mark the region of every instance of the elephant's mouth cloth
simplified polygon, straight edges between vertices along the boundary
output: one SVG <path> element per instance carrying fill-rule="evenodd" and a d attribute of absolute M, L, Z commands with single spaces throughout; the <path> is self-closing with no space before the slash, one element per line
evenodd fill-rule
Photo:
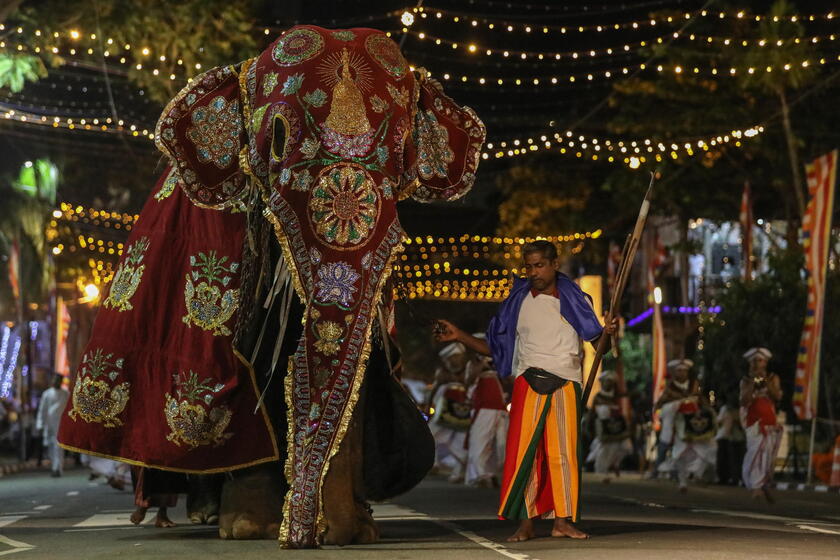
<path fill-rule="evenodd" d="M 271 221 L 298 296 L 305 303 L 303 336 L 290 362 L 284 386 L 288 418 L 286 477 L 291 487 L 285 499 L 280 541 L 287 547 L 316 547 L 325 529 L 321 489 L 332 459 L 348 427 L 368 358 L 374 316 L 403 237 L 396 207 L 398 200 L 411 196 L 420 201 L 454 200 L 472 188 L 485 134 L 484 126 L 470 108 L 457 106 L 423 70 L 417 79 L 395 43 L 374 29 L 329 30 L 312 26 L 297 26 L 285 32 L 259 56 L 240 65 L 216 68 L 196 77 L 164 110 L 155 133 L 158 146 L 170 158 L 177 175 L 180 195 L 191 200 L 194 212 L 210 214 L 229 231 L 205 232 L 211 244 L 224 245 L 229 257 L 209 281 L 192 280 L 191 300 L 198 299 L 194 311 L 214 342 L 224 340 L 235 320 L 220 325 L 217 309 L 236 300 L 229 290 L 240 282 L 231 268 L 233 256 L 249 253 L 242 246 L 253 246 L 254 209 L 263 208 L 265 217 Z M 171 309 L 157 309 L 153 315 L 162 336 L 184 330 Z M 177 257 L 178 266 L 209 267 L 196 255 L 194 265 L 185 253 Z M 193 347 L 185 346 L 181 362 L 191 363 Z M 222 432 L 220 445 L 231 445 L 237 439 Z M 266 434 L 267 422 L 253 432 L 260 439 Z M 238 408 L 231 411 L 230 424 L 236 422 Z M 223 410 L 213 417 L 221 421 L 228 417 Z M 197 410 L 185 408 L 185 415 L 198 415 Z"/>

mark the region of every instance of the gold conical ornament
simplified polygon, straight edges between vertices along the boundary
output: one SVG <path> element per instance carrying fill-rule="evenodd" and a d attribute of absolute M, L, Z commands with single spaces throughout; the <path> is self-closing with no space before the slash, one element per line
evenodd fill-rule
<path fill-rule="evenodd" d="M 346 48 L 342 50 L 342 61 L 341 78 L 333 89 L 332 100 L 329 114 L 325 122 L 326 126 L 334 131 L 347 136 L 355 136 L 364 134 L 370 130 L 370 124 L 367 118 L 363 96 L 351 75 L 350 68 L 349 54 Z"/>

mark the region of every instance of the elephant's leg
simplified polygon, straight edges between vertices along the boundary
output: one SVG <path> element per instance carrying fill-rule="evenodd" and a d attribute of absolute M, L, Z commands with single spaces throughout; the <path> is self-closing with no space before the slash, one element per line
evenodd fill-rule
<path fill-rule="evenodd" d="M 225 482 L 222 492 L 219 520 L 219 534 L 222 539 L 277 539 L 282 518 L 283 503 L 287 488 L 280 463 L 274 462 L 233 472 Z"/>
<path fill-rule="evenodd" d="M 187 516 L 193 524 L 217 524 L 219 520 L 219 515 L 222 487 L 224 483 L 224 474 L 214 474 L 210 475 L 188 475 Z"/>
<path fill-rule="evenodd" d="M 323 486 L 324 513 L 328 527 L 323 537 L 323 544 L 339 545 L 356 544 L 371 544 L 378 541 L 379 532 L 364 499 L 363 462 L 363 423 L 364 397 L 357 404 L 352 421 L 338 452 L 333 458 Z"/>

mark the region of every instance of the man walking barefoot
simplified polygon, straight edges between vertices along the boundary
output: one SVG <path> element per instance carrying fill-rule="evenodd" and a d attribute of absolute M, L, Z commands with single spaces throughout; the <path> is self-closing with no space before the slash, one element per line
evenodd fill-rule
<path fill-rule="evenodd" d="M 589 536 L 573 525 L 578 519 L 581 476 L 578 456 L 582 370 L 581 365 L 582 341 L 595 342 L 605 332 L 609 335 L 616 331 L 617 319 L 604 330 L 595 314 L 588 298 L 572 280 L 557 271 L 558 263 L 556 247 L 547 241 L 537 241 L 523 246 L 524 267 L 527 277 L 515 280 L 512 289 L 488 327 L 486 341 L 470 335 L 447 321 L 439 320 L 438 341 L 458 341 L 479 353 L 492 356 L 501 377 L 515 375 L 506 452 L 499 518 L 520 520 L 518 530 L 507 540 L 513 543 L 535 538 L 533 519 L 538 518 L 555 518 L 551 536 L 584 539 Z"/>

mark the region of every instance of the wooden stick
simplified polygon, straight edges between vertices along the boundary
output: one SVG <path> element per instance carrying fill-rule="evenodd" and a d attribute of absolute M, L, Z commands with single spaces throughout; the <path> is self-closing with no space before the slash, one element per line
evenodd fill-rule
<path fill-rule="evenodd" d="M 633 232 L 625 246 L 611 299 L 609 310 L 605 317 L 605 324 L 609 325 L 617 314 L 620 303 L 642 235 L 650 206 L 650 201 L 656 173 L 651 173 L 650 183 L 642 203 Z M 595 356 L 587 378 L 582 396 L 582 403 L 587 403 L 593 385 L 594 379 L 607 345 L 607 337 L 602 335 L 598 340 Z"/>

